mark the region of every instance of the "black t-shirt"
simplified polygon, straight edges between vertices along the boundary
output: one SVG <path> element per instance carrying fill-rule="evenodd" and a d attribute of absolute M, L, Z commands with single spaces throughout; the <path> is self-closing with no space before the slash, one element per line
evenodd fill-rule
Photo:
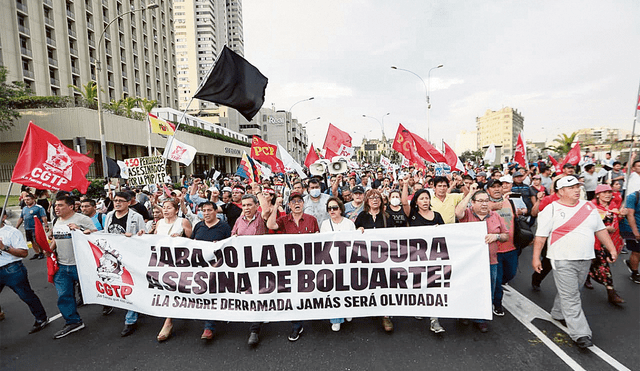
<path fill-rule="evenodd" d="M 407 218 L 402 208 L 402 206 L 398 212 L 394 211 L 389 207 L 388 206 L 386 210 L 390 217 L 391 222 L 392 220 L 393 227 L 406 227 L 407 225 Z"/>
<path fill-rule="evenodd" d="M 197 240 L 209 241 L 213 242 L 222 240 L 231 236 L 231 229 L 227 223 L 219 220 L 214 226 L 208 227 L 204 221 L 201 221 L 196 224 L 193 230 L 191 237 L 192 239 Z"/>
<path fill-rule="evenodd" d="M 142 216 L 145 221 L 147 221 L 151 219 L 151 217 L 146 207 L 144 207 L 144 205 L 138 202 L 134 205 L 129 206 L 132 208 Z"/>
<path fill-rule="evenodd" d="M 117 218 L 116 213 L 114 212 L 111 223 L 106 230 L 110 233 L 117 234 L 125 234 L 126 232 L 126 225 L 127 221 L 128 213 L 126 214 L 121 218 Z"/>
<path fill-rule="evenodd" d="M 430 226 L 434 225 L 445 224 L 445 223 L 440 213 L 434 211 L 434 219 L 432 220 L 425 219 L 422 215 L 417 212 L 412 211 L 408 219 L 409 225 L 412 226 Z"/>
<path fill-rule="evenodd" d="M 227 217 L 228 222 L 229 226 L 234 226 L 237 219 L 241 216 L 242 212 L 242 208 L 238 206 L 232 202 L 227 203 L 229 204 L 225 204 L 221 206 L 223 212 Z"/>
<path fill-rule="evenodd" d="M 375 222 L 373 218 L 370 213 L 363 210 L 356 219 L 355 224 L 356 228 L 362 227 L 365 229 L 383 228 L 388 227 L 394 227 L 393 222 L 388 215 L 385 219 L 385 215 L 382 211 L 376 215 Z"/>

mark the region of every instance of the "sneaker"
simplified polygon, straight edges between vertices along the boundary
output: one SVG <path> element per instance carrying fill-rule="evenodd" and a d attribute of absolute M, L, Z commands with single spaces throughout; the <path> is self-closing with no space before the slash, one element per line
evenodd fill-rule
<path fill-rule="evenodd" d="M 505 315 L 505 314 L 502 308 L 501 307 L 499 308 L 494 306 L 493 311 L 493 315 L 501 317 Z"/>
<path fill-rule="evenodd" d="M 422 320 L 423 318 L 424 317 L 416 316 L 415 315 L 415 319 L 418 320 Z"/>
<path fill-rule="evenodd" d="M 488 324 L 485 322 L 479 322 L 481 323 L 476 323 L 476 327 L 478 328 L 481 333 L 486 333 L 489 331 Z"/>
<path fill-rule="evenodd" d="M 31 260 L 35 260 L 39 259 L 39 254 L 37 253 L 35 254 L 30 258 L 28 259 Z"/>
<path fill-rule="evenodd" d="M 303 331 L 303 327 L 299 327 L 301 328 L 299 330 L 293 329 L 291 333 L 288 338 L 289 341 L 294 342 L 298 340 L 300 336 L 300 335 Z"/>
<path fill-rule="evenodd" d="M 620 252 L 620 254 L 628 254 L 629 252 L 629 251 L 626 247 L 625 245 Z"/>
<path fill-rule="evenodd" d="M 638 284 L 640 284 L 640 273 L 632 273 L 630 277 L 630 280 L 635 283 Z"/>
<path fill-rule="evenodd" d="M 38 321 L 37 319 L 29 332 L 29 334 L 31 334 L 37 332 L 41 330 L 47 326 L 49 322 L 49 321 L 48 317 L 46 320 Z"/>
<path fill-rule="evenodd" d="M 211 340 L 212 340 L 214 336 L 213 331 L 209 329 L 205 329 L 202 334 L 201 337 L 201 339 L 206 341 Z"/>
<path fill-rule="evenodd" d="M 259 337 L 258 333 L 254 332 L 251 332 L 248 341 L 248 345 L 250 346 L 254 346 L 258 344 L 259 342 Z"/>
<path fill-rule="evenodd" d="M 122 338 L 123 337 L 126 337 L 130 335 L 134 332 L 136 328 L 136 324 L 135 323 L 133 324 L 126 324 L 120 334 Z"/>
<path fill-rule="evenodd" d="M 332 331 L 336 332 L 340 331 L 341 325 L 340 323 L 335 323 L 334 325 L 333 323 L 331 327 Z"/>
<path fill-rule="evenodd" d="M 54 334 L 53 338 L 55 339 L 59 339 L 64 337 L 72 333 L 80 330 L 84 328 L 85 328 L 85 326 L 83 322 L 78 323 L 68 324 L 67 324 L 59 331 Z"/>
<path fill-rule="evenodd" d="M 103 306 L 102 315 L 105 316 L 106 316 L 112 313 L 114 308 L 109 306 Z"/>
<path fill-rule="evenodd" d="M 584 287 L 590 290 L 593 290 L 594 288 L 589 278 L 587 278 L 587 279 L 584 283 Z"/>
<path fill-rule="evenodd" d="M 45 257 L 44 253 L 40 253 L 38 257 L 39 260 L 41 260 L 45 258 Z"/>
<path fill-rule="evenodd" d="M 347 322 L 351 322 L 353 318 L 349 317 L 347 318 L 346 319 Z"/>
<path fill-rule="evenodd" d="M 594 345 L 593 344 L 591 340 L 588 336 L 584 336 L 575 340 L 575 342 L 579 348 L 584 349 L 585 349 Z"/>
<path fill-rule="evenodd" d="M 384 329 L 387 332 L 392 332 L 394 328 L 393 329 L 393 324 L 390 318 L 388 317 L 383 317 L 382 321 Z"/>
<path fill-rule="evenodd" d="M 535 292 L 540 292 L 541 290 L 541 286 L 537 284 L 532 283 L 532 290 Z"/>
<path fill-rule="evenodd" d="M 440 324 L 438 318 L 432 318 L 430 322 L 430 330 L 435 333 L 441 333 L 445 332 L 445 330 Z"/>

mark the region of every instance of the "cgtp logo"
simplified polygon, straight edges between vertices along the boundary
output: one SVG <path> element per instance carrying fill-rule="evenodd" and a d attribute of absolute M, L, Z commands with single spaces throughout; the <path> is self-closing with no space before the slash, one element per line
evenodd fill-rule
<path fill-rule="evenodd" d="M 96 281 L 96 288 L 99 293 L 112 297 L 113 296 L 124 299 L 134 291 L 132 287 L 127 285 L 134 285 L 132 276 L 123 264 L 121 254 L 116 250 L 110 247 L 105 239 L 96 240 L 96 244 L 89 242 L 97 267 L 97 273 L 101 281 Z M 121 283 L 119 286 L 117 283 Z"/>

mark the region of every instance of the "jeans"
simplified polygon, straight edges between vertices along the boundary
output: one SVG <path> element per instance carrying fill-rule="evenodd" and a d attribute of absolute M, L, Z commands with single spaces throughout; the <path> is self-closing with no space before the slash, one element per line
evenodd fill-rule
<path fill-rule="evenodd" d="M 496 284 L 497 268 L 498 264 L 491 264 L 490 267 L 491 293 L 492 301 L 493 301 Z M 486 321 L 482 319 L 477 319 L 472 321 L 479 323 L 483 323 Z"/>
<path fill-rule="evenodd" d="M 516 249 L 511 251 L 497 254 L 498 260 L 496 276 L 496 281 L 493 299 L 493 305 L 497 308 L 502 309 L 503 288 L 502 285 L 508 282 L 514 278 L 517 272 L 518 260 L 518 250 Z"/>
<path fill-rule="evenodd" d="M 59 265 L 59 270 L 54 277 L 54 282 L 58 295 L 58 307 L 67 324 L 71 324 L 82 323 L 82 319 L 77 311 L 74 288 L 74 283 L 78 281 L 77 267 L 74 265 Z"/>
<path fill-rule="evenodd" d="M 300 331 L 303 327 L 303 321 L 291 321 L 292 326 L 292 330 L 297 331 L 295 332 L 300 332 Z"/>
<path fill-rule="evenodd" d="M 125 325 L 131 325 L 136 323 L 138 319 L 139 313 L 132 311 L 128 310 L 125 316 Z"/>
<path fill-rule="evenodd" d="M 20 260 L 0 267 L 0 293 L 6 285 L 13 290 L 23 302 L 27 304 L 31 312 L 37 321 L 44 321 L 48 319 L 44 308 L 40 300 L 30 286 L 28 278 L 27 269 Z"/>
<path fill-rule="evenodd" d="M 215 332 L 216 325 L 216 321 L 212 320 L 207 320 L 205 321 L 204 322 L 204 329 L 207 329 L 212 331 Z"/>
<path fill-rule="evenodd" d="M 569 335 L 574 341 L 581 337 L 586 336 L 591 337 L 592 333 L 584 313 L 582 309 L 580 291 L 588 275 L 591 264 L 591 260 L 552 260 L 554 280 L 557 288 L 557 292 L 551 312 L 552 319 L 565 319 L 567 326 Z"/>
<path fill-rule="evenodd" d="M 345 319 L 343 318 L 338 318 L 334 319 L 330 319 L 330 323 L 333 324 L 339 324 L 344 323 Z"/>
<path fill-rule="evenodd" d="M 252 324 L 251 322 L 250 331 L 252 333 L 256 332 L 255 333 L 259 334 L 261 329 L 262 323 L 263 322 L 253 322 Z"/>

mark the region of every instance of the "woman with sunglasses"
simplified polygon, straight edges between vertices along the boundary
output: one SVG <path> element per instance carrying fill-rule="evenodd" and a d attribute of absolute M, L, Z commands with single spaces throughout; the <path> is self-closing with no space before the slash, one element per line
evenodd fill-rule
<path fill-rule="evenodd" d="M 328 199 L 326 208 L 330 218 L 322 222 L 320 229 L 320 233 L 336 231 L 356 231 L 355 225 L 352 221 L 343 216 L 345 208 L 343 202 L 337 197 L 333 196 Z M 344 323 L 344 318 L 337 318 L 335 319 L 331 319 L 332 326 L 331 327 L 333 331 L 339 331 L 342 323 Z M 350 321 L 351 317 L 346 319 Z"/>
<path fill-rule="evenodd" d="M 428 190 L 423 188 L 416 191 L 409 204 L 408 186 L 410 175 L 405 175 L 403 182 L 403 186 L 401 198 L 404 211 L 407 216 L 408 214 L 408 222 L 409 226 L 430 226 L 442 224 L 445 224 L 441 214 L 431 209 L 431 195 Z M 430 330 L 437 334 L 446 331 L 439 323 L 439 319 L 435 317 L 430 317 Z"/>
<path fill-rule="evenodd" d="M 185 218 L 178 217 L 179 203 L 176 199 L 167 199 L 162 204 L 162 208 L 163 218 L 158 220 L 156 223 L 155 234 L 162 235 L 167 235 L 173 237 L 185 237 L 189 238 L 191 236 L 192 228 L 191 223 Z M 171 318 L 166 318 L 163 326 L 157 337 L 157 342 L 162 342 L 168 339 L 171 335 L 173 327 L 172 320 Z"/>
<path fill-rule="evenodd" d="M 382 200 L 382 195 L 380 191 L 376 189 L 371 189 L 366 192 L 364 198 L 364 206 L 363 210 L 356 219 L 355 224 L 356 228 L 362 232 L 366 229 L 385 228 L 394 226 L 391 217 L 384 211 Z M 384 316 L 382 321 L 385 331 L 389 332 L 393 331 L 393 324 L 389 316 Z"/>

